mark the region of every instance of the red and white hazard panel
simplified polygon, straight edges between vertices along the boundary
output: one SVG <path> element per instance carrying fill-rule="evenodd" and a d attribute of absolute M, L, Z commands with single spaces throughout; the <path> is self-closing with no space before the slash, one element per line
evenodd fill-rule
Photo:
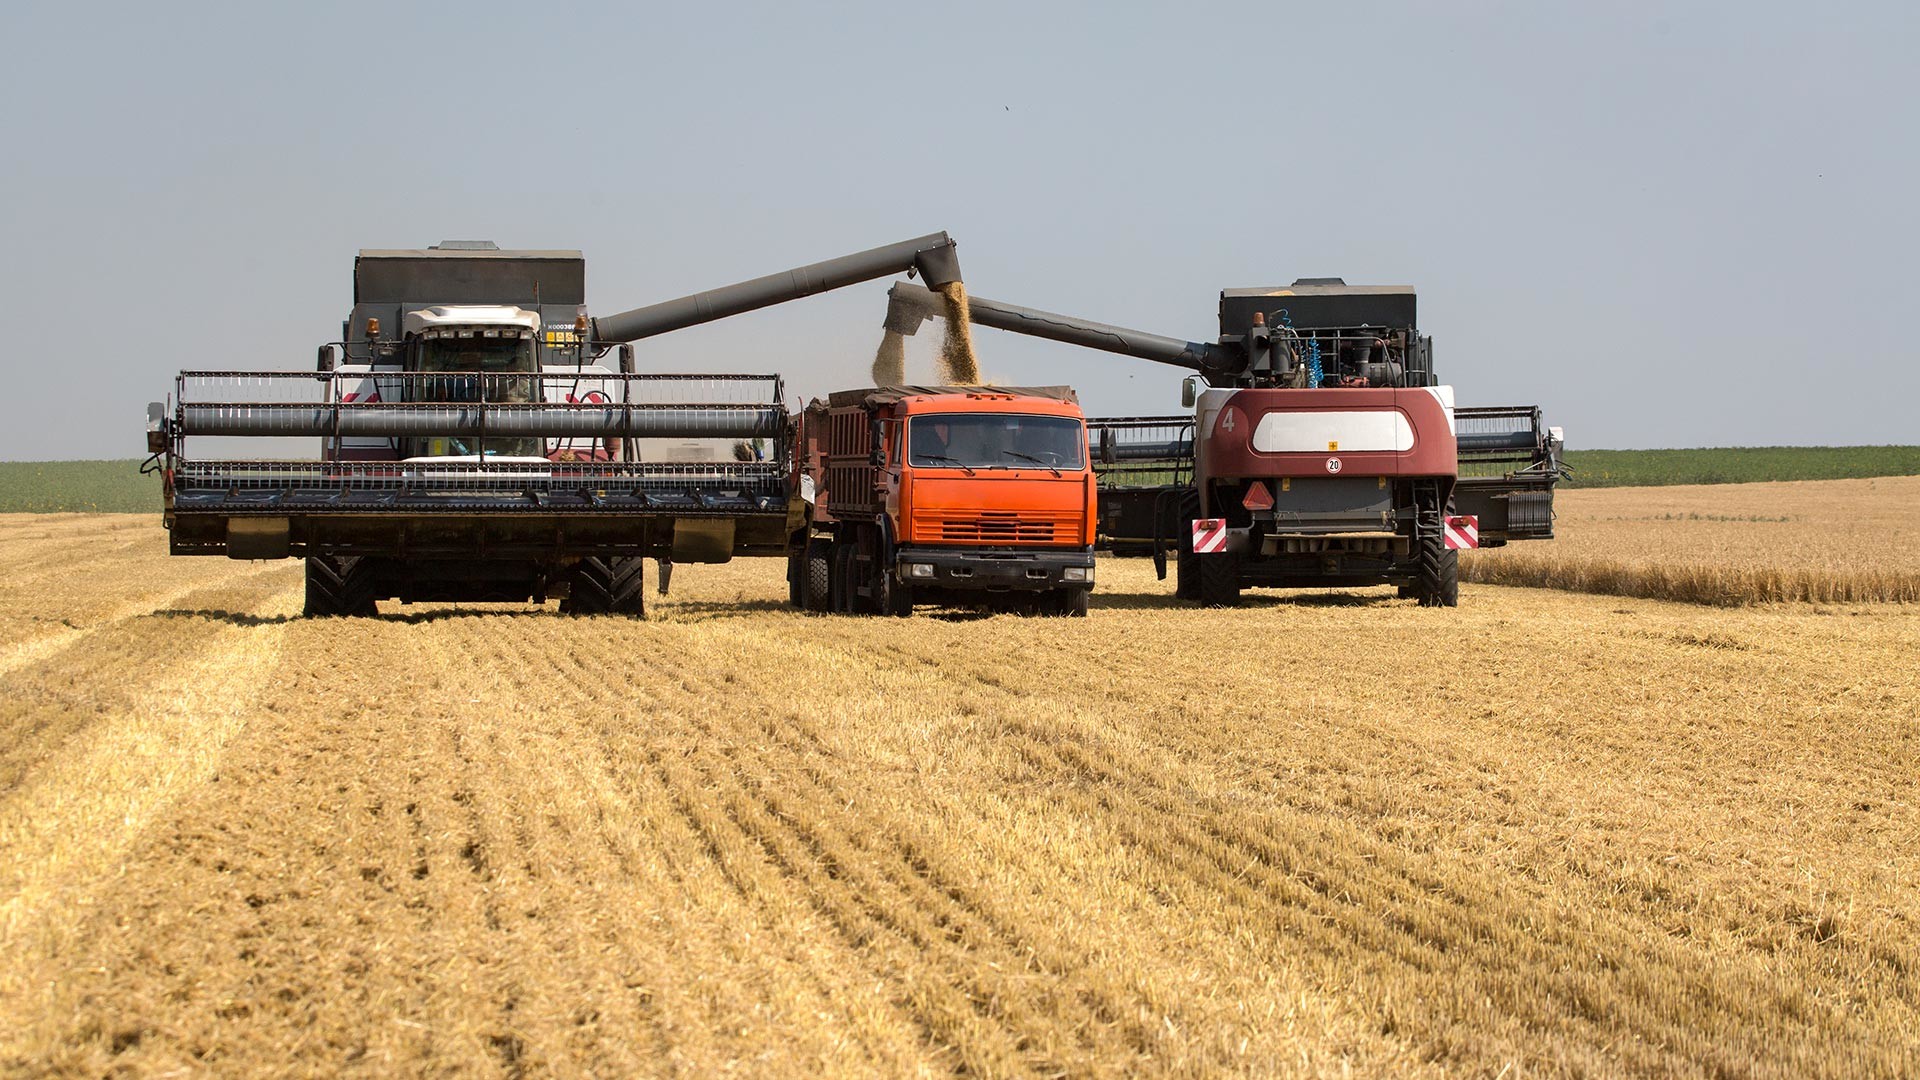
<path fill-rule="evenodd" d="M 1444 528 L 1444 534 L 1446 547 L 1453 550 L 1478 548 L 1477 517 L 1472 515 L 1446 517 Z"/>
<path fill-rule="evenodd" d="M 1196 519 L 1192 521 L 1192 551 L 1197 554 L 1202 553 L 1217 553 L 1225 550 L 1227 522 L 1223 519 Z"/>

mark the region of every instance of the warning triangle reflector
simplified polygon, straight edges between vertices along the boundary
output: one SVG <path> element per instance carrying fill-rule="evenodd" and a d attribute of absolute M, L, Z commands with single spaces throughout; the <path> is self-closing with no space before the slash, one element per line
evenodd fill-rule
<path fill-rule="evenodd" d="M 1274 506 L 1274 500 L 1269 489 L 1264 482 L 1255 480 L 1248 488 L 1243 496 L 1243 505 L 1247 510 L 1260 511 L 1270 509 Z"/>

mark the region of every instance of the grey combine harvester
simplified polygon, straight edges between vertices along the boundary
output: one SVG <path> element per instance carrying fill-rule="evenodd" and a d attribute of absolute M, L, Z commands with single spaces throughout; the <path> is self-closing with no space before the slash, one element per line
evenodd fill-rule
<path fill-rule="evenodd" d="M 788 493 L 788 422 L 780 377 L 637 373 L 632 342 L 859 282 L 907 271 L 936 287 L 960 279 L 955 245 L 939 233 L 596 319 L 586 308 L 584 260 L 578 251 L 501 250 L 488 242 L 448 242 L 422 250 L 363 250 L 355 261 L 354 302 L 339 339 L 321 346 L 314 371 L 183 371 L 171 402 L 149 405 L 147 440 L 163 485 L 171 553 L 251 559 L 305 558 L 307 615 L 370 614 L 376 601 L 563 601 L 563 611 L 639 613 L 643 608 L 642 559 L 720 563 L 736 555 L 784 555 L 797 512 Z"/>

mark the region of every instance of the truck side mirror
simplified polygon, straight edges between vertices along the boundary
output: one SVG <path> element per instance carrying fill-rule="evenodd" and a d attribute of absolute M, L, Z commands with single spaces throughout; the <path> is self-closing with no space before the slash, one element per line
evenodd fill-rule
<path fill-rule="evenodd" d="M 619 347 L 619 370 L 624 374 L 633 374 L 635 370 L 634 364 L 635 360 L 634 346 L 630 343 L 622 343 Z"/>
<path fill-rule="evenodd" d="M 326 372 L 332 370 L 334 366 L 334 353 L 333 346 L 324 344 L 318 347 L 316 372 Z"/>
<path fill-rule="evenodd" d="M 870 423 L 870 451 L 869 460 L 871 465 L 877 468 L 884 467 L 885 463 L 882 422 L 876 420 Z"/>
<path fill-rule="evenodd" d="M 1191 376 L 1183 380 L 1181 400 L 1183 408 L 1193 408 L 1197 399 L 1197 384 L 1199 380 L 1199 376 Z"/>

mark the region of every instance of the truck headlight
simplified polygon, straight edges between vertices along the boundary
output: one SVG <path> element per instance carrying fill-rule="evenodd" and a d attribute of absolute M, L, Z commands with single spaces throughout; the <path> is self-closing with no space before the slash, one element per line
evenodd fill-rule
<path fill-rule="evenodd" d="M 934 578 L 934 568 L 931 564 L 919 563 L 909 564 L 908 573 L 910 578 Z"/>
<path fill-rule="evenodd" d="M 1067 567 L 1063 569 L 1062 580 L 1068 582 L 1092 582 L 1094 577 L 1092 567 Z"/>

